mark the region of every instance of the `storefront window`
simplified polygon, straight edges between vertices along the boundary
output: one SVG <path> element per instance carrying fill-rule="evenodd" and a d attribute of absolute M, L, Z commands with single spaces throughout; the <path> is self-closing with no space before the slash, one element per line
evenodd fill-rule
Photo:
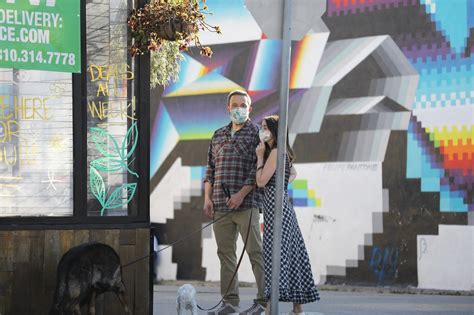
<path fill-rule="evenodd" d="M 79 20 L 69 24 L 75 26 L 73 34 L 78 35 L 70 43 L 80 43 L 81 48 L 76 51 L 72 47 L 58 46 L 61 50 L 73 55 L 79 69 L 64 69 L 60 59 L 54 69 L 48 63 L 50 59 L 16 59 L 17 62 L 31 62 L 23 67 L 42 70 L 18 70 L 15 64 L 6 64 L 0 70 L 0 217 L 5 217 L 4 224 L 12 221 L 8 217 L 35 217 L 22 219 L 25 224 L 40 222 L 89 222 L 97 217 L 123 217 L 104 220 L 99 222 L 122 222 L 146 218 L 147 179 L 140 176 L 147 176 L 148 160 L 139 154 L 139 150 L 146 150 L 146 139 L 139 139 L 139 133 L 147 135 L 148 124 L 139 123 L 138 114 L 142 109 L 138 107 L 140 98 L 148 99 L 149 86 L 148 79 L 142 80 L 141 95 L 136 95 L 139 88 L 135 77 L 141 75 L 135 64 L 137 58 L 131 58 L 128 52 L 127 19 L 133 2 L 125 0 L 90 0 L 74 2 L 78 5 L 74 14 L 63 8 L 54 8 L 53 16 L 67 16 L 66 11 Z M 15 10 L 29 10 L 35 12 L 42 8 L 35 4 L 24 7 L 15 7 Z M 34 56 L 55 55 L 30 48 Z M 56 218 L 36 220 L 37 217 L 72 217 L 62 221 Z M 23 47 L 3 51 L 28 51 L 29 47 Z M 47 66 L 53 70 L 42 71 Z M 139 192 L 139 185 L 146 188 Z M 147 78 L 147 70 L 142 70 Z M 58 48 L 48 46 L 44 49 Z"/>
<path fill-rule="evenodd" d="M 73 212 L 73 151 L 72 130 L 73 125 L 72 110 L 72 81 L 70 73 L 8 69 L 0 69 L 0 216 L 70 216 Z"/>
<path fill-rule="evenodd" d="M 134 76 L 133 65 L 127 51 L 127 18 L 128 14 L 127 1 L 113 0 L 95 0 L 86 3 L 87 39 L 87 145 L 88 193 L 87 212 L 89 216 L 126 216 L 134 213 L 130 206 L 137 193 L 139 175 L 134 162 L 137 154 L 138 134 L 138 123 L 136 115 L 136 104 L 133 88 Z"/>

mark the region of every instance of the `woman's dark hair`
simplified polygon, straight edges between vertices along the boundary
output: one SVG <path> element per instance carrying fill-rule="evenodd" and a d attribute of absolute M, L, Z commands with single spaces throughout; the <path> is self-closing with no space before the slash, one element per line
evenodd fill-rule
<path fill-rule="evenodd" d="M 266 123 L 268 129 L 271 133 L 274 140 L 273 145 L 271 148 L 267 142 L 265 142 L 266 151 L 265 149 L 264 160 L 266 161 L 272 149 L 277 147 L 278 137 L 278 128 L 279 116 L 277 115 L 271 115 L 273 116 L 268 116 L 263 119 Z M 287 132 L 287 137 L 286 146 L 288 157 L 289 155 L 290 162 L 293 162 L 295 158 L 294 152 L 293 151 L 289 144 L 288 133 L 288 129 Z"/>

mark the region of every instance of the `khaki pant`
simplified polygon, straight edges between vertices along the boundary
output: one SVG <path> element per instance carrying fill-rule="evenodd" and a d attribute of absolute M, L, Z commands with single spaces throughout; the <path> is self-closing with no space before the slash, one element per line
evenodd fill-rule
<path fill-rule="evenodd" d="M 258 209 L 249 209 L 251 210 L 237 211 L 229 214 L 224 218 L 213 225 L 213 229 L 215 234 L 217 245 L 217 251 L 221 266 L 220 273 L 220 280 L 221 295 L 225 294 L 237 265 L 236 245 L 239 232 L 243 241 L 245 241 L 250 217 L 250 213 L 252 213 L 252 221 L 246 248 L 246 251 L 249 257 L 258 288 L 257 298 L 254 302 L 265 305 L 263 297 L 264 283 L 264 271 L 262 251 L 262 240 L 261 240 L 259 219 L 260 215 Z M 228 293 L 224 296 L 224 300 L 237 307 L 240 303 L 238 278 L 236 274 Z M 225 212 L 215 212 L 215 220 L 225 215 Z"/>

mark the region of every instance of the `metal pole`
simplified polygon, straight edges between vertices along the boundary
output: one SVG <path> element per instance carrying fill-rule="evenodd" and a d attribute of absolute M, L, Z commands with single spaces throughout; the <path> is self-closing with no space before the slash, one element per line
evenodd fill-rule
<path fill-rule="evenodd" d="M 277 149 L 278 147 L 277 162 L 277 169 L 275 205 L 275 216 L 273 226 L 272 272 L 271 285 L 272 287 L 270 299 L 271 299 L 270 311 L 272 315 L 278 315 L 280 266 L 282 227 L 283 203 L 286 153 L 287 131 L 288 120 L 287 117 L 289 94 L 289 80 L 291 52 L 291 12 L 292 0 L 283 0 L 283 30 L 281 64 L 280 99 L 279 120 Z"/>

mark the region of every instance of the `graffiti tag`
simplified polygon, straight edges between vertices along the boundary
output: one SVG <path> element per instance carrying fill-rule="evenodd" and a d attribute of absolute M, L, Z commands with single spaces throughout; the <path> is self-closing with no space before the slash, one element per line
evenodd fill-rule
<path fill-rule="evenodd" d="M 394 277 L 397 271 L 399 259 L 399 251 L 397 248 L 390 246 L 384 249 L 377 246 L 375 246 L 372 251 L 371 259 L 369 265 L 369 270 L 373 272 L 377 279 L 378 285 L 383 285 L 385 279 Z"/>

